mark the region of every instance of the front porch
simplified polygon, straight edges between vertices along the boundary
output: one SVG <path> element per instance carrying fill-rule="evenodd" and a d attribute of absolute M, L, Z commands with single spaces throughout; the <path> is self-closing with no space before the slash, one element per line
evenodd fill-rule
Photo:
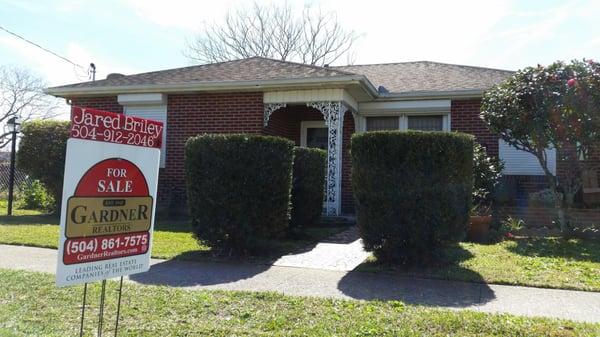
<path fill-rule="evenodd" d="M 300 99 L 296 97 L 285 96 L 280 93 L 274 96 L 265 93 L 264 116 L 264 134 L 284 137 L 291 140 L 298 146 L 318 147 L 327 151 L 326 191 L 325 195 L 324 210 L 325 215 L 336 216 L 353 213 L 353 203 L 350 176 L 349 140 L 356 128 L 353 115 L 356 111 L 356 103 L 348 100 L 318 100 Z"/>

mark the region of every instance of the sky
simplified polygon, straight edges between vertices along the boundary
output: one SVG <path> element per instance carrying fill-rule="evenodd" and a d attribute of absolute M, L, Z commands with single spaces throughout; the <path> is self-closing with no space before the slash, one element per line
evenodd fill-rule
<path fill-rule="evenodd" d="M 298 10 L 310 6 L 333 12 L 343 26 L 359 35 L 351 57 L 354 64 L 397 62 L 425 60 L 515 70 L 527 66 L 577 58 L 600 59 L 600 1 L 589 0 L 571 1 L 536 0 L 508 1 L 487 0 L 483 1 L 439 1 L 423 0 L 417 1 L 291 0 L 287 2 Z M 0 0 L 0 25 L 80 65 L 76 66 L 28 44 L 0 30 L 0 65 L 23 67 L 44 78 L 50 86 L 86 81 L 89 62 L 96 63 L 98 80 L 109 74 L 114 72 L 128 74 L 192 65 L 183 52 L 186 42 L 198 35 L 208 25 L 221 23 L 227 11 L 250 7 L 253 1 L 231 0 L 208 1 L 160 0 L 115 0 L 95 1 L 65 0 Z M 261 4 L 282 3 L 282 1 L 257 1 Z M 339 66 L 349 60 L 345 58 L 337 62 Z"/>

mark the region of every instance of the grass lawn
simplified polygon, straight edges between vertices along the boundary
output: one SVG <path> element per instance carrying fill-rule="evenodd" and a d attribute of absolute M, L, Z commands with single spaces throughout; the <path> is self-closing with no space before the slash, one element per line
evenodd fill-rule
<path fill-rule="evenodd" d="M 137 285 L 125 282 L 124 288 L 119 336 L 481 336 L 600 336 L 600 325 L 577 323 L 566 321 L 437 309 L 409 305 L 396 301 L 354 301 L 293 297 L 269 293 L 214 291 L 190 291 L 167 287 Z M 55 288 L 53 275 L 0 269 L 0 336 L 74 336 L 78 333 L 82 287 Z M 99 283 L 94 283 L 90 288 L 86 313 L 86 336 L 94 335 L 97 319 L 99 292 Z M 105 310 L 105 335 L 113 335 L 117 282 L 109 282 L 107 289 L 107 306 Z"/>
<path fill-rule="evenodd" d="M 463 243 L 446 249 L 448 260 L 435 268 L 416 270 L 403 270 L 393 267 L 379 264 L 373 256 L 358 268 L 363 271 L 390 271 L 422 277 L 480 282 L 582 290 L 595 291 L 600 291 L 600 242 L 585 240 L 565 240 L 558 238 L 542 238 L 540 239 L 520 239 L 487 245 L 471 243 Z"/>
<path fill-rule="evenodd" d="M 14 214 L 22 214 L 11 217 L 0 215 L 0 244 L 7 244 L 32 246 L 57 249 L 59 229 L 58 223 L 59 219 L 55 216 L 44 215 L 36 211 L 15 210 Z M 209 247 L 201 245 L 192 237 L 191 230 L 188 222 L 181 220 L 160 220 L 156 222 L 153 239 L 152 256 L 156 258 L 194 260 L 215 259 Z M 273 258 L 311 245 L 324 238 L 348 228 L 344 225 L 329 225 L 321 227 L 310 228 L 307 232 L 307 236 L 300 240 L 281 240 L 276 243 L 268 256 L 248 258 L 257 261 Z M 7 214 L 2 212 L 2 204 L 0 204 L 0 214 Z"/>
<path fill-rule="evenodd" d="M 30 210 L 20 209 L 19 207 L 19 203 L 15 201 L 13 204 L 13 215 L 17 216 L 30 215 L 38 215 L 42 214 L 42 212 L 38 210 Z M 5 199 L 0 199 L 0 216 L 3 216 L 7 214 L 8 201 Z"/>

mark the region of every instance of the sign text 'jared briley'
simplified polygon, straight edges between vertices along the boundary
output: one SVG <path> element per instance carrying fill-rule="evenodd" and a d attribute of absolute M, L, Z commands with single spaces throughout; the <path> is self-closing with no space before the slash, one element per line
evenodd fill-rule
<path fill-rule="evenodd" d="M 119 116 L 102 115 L 87 113 L 86 109 L 82 109 L 82 113 L 73 115 L 73 124 L 84 125 L 90 127 L 99 127 L 109 129 L 120 130 L 139 133 L 146 134 L 156 137 L 162 132 L 163 126 L 152 123 L 148 120 L 144 119 L 138 119 L 134 117 L 125 115 Z"/>
<path fill-rule="evenodd" d="M 126 115 L 122 113 L 115 113 L 93 109 L 72 106 L 70 138 L 74 138 L 88 140 L 153 148 L 161 148 L 164 131 L 164 127 L 162 122 Z"/>

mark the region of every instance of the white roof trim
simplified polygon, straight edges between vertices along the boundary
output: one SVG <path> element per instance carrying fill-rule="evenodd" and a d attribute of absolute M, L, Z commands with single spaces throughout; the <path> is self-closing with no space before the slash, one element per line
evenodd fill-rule
<path fill-rule="evenodd" d="M 364 102 L 359 103 L 359 113 L 365 115 L 382 113 L 387 112 L 435 112 L 446 113 L 450 112 L 451 106 L 451 100 L 406 100 L 404 101 L 386 101 Z"/>
<path fill-rule="evenodd" d="M 308 88 L 318 86 L 337 86 L 342 87 L 354 84 L 360 84 L 364 89 L 367 94 L 373 98 L 377 96 L 377 91 L 365 76 L 359 75 L 354 76 L 344 76 L 289 79 L 238 81 L 202 82 L 179 84 L 124 85 L 120 86 L 106 86 L 75 88 L 71 87 L 66 88 L 54 87 L 45 89 L 45 93 L 56 96 L 63 97 L 88 96 L 95 95 L 141 93 L 162 93 L 196 91 L 211 91 L 254 90 L 259 91 L 267 89 Z"/>
<path fill-rule="evenodd" d="M 147 93 L 143 94 L 118 94 L 118 103 L 125 106 L 126 105 L 163 105 L 167 103 L 166 95 L 159 93 Z"/>

